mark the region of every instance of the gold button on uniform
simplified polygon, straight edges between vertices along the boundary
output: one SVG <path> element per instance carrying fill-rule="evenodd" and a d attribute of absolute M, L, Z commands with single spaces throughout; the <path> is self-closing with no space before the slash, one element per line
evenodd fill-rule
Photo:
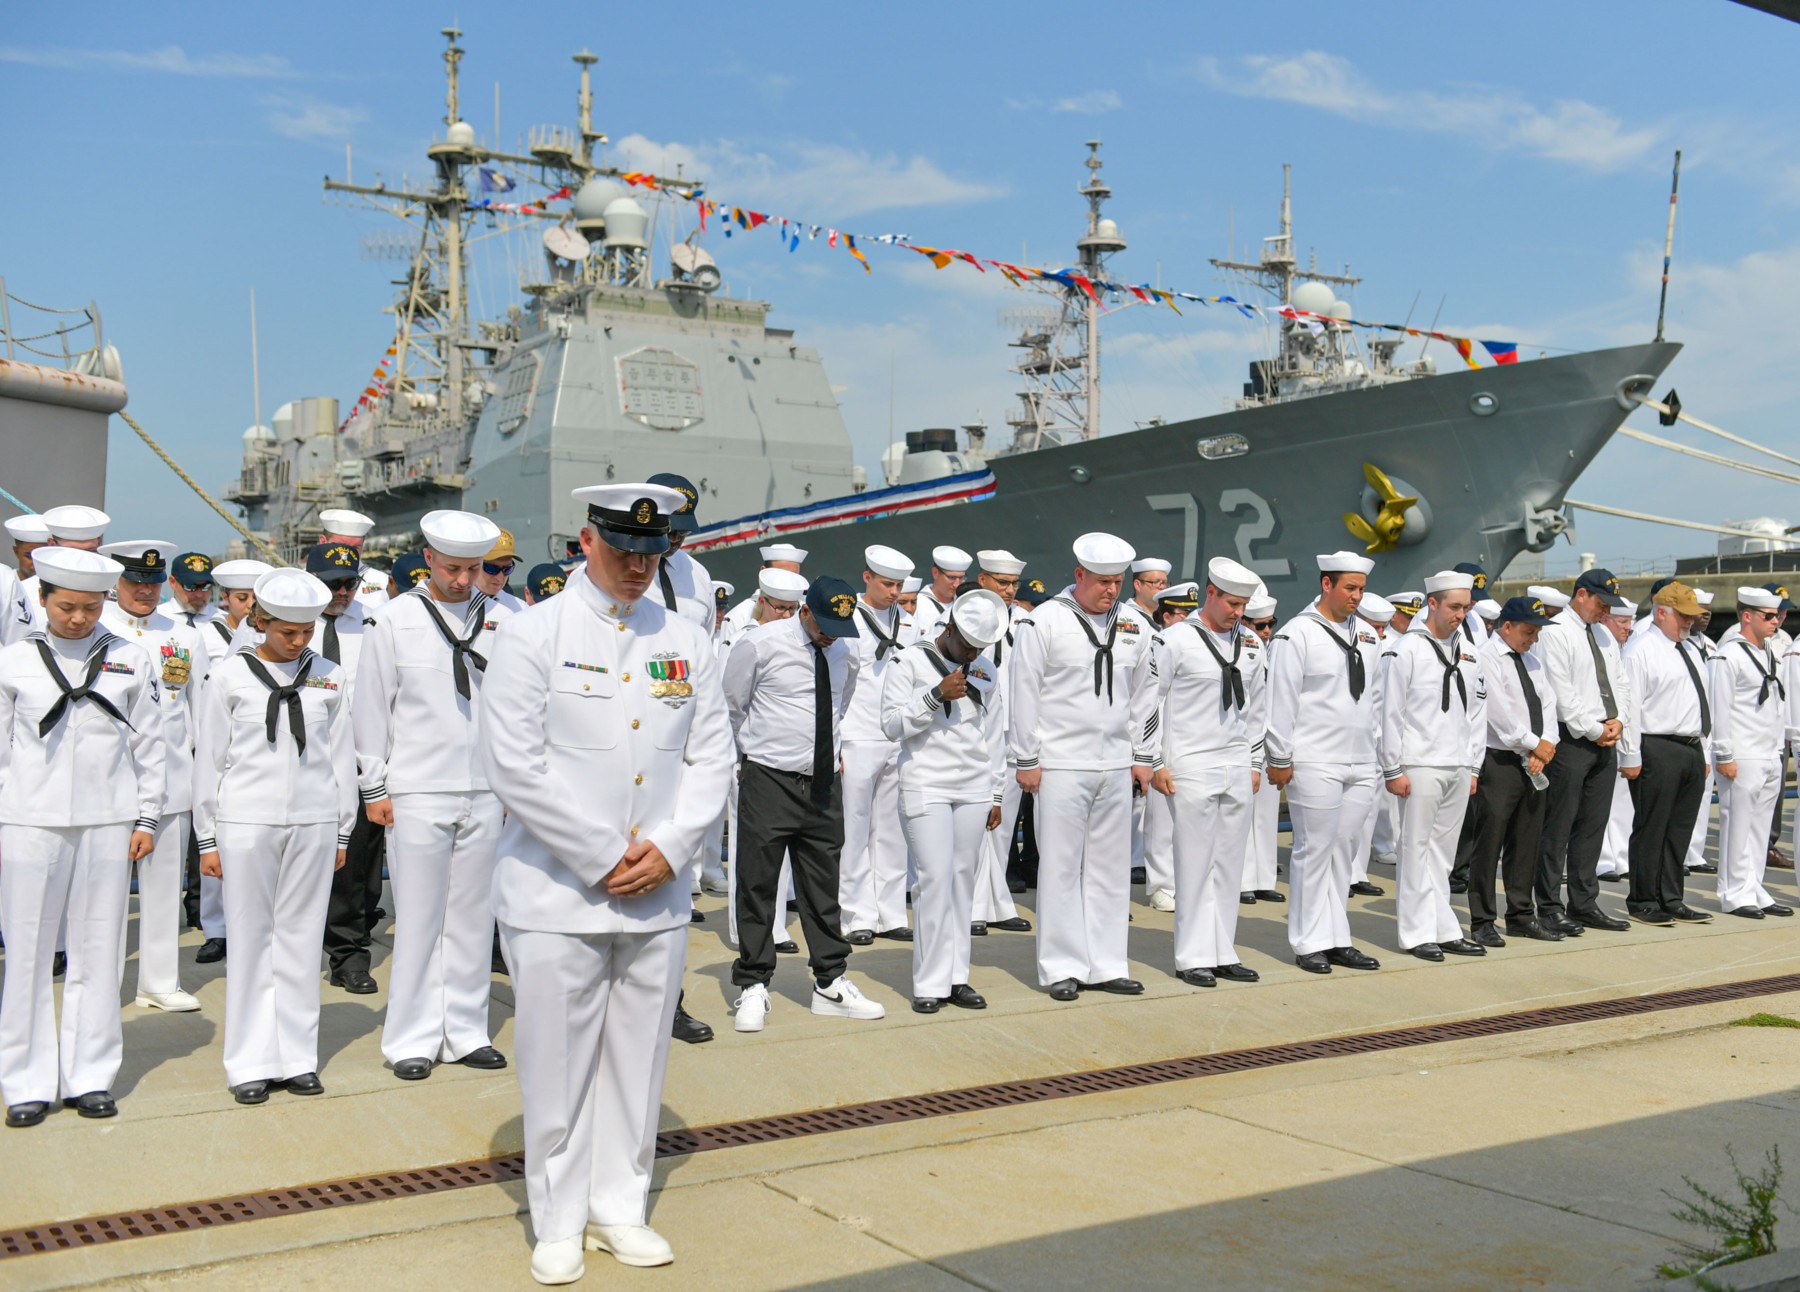
<path fill-rule="evenodd" d="M 643 783 L 643 778 L 642 774 L 637 774 L 635 777 L 634 783 L 640 785 Z"/>
<path fill-rule="evenodd" d="M 640 725 L 639 720 L 634 719 L 631 723 L 631 728 L 634 730 L 639 729 Z"/>
<path fill-rule="evenodd" d="M 639 832 L 639 828 L 634 826 L 630 830 L 630 836 L 635 838 Z"/>
<path fill-rule="evenodd" d="M 588 684 L 583 684 L 582 690 L 586 691 L 590 691 L 592 687 Z"/>
<path fill-rule="evenodd" d="M 628 671 L 622 674 L 622 680 L 627 683 L 631 680 L 631 675 Z"/>

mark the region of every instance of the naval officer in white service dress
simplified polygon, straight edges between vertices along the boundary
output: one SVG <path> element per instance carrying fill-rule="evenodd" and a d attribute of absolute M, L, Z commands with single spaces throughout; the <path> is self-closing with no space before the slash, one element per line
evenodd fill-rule
<path fill-rule="evenodd" d="M 676 491 L 644 483 L 575 489 L 588 514 L 580 539 L 585 559 L 561 594 L 514 617 L 496 641 L 483 684 L 481 760 L 489 784 L 505 808 L 492 898 L 516 998 L 515 1057 L 523 1099 L 527 1196 L 536 1243 L 530 1270 L 541 1284 L 569 1283 L 582 1277 L 584 1245 L 632 1265 L 663 1265 L 674 1259 L 668 1244 L 645 1223 L 670 1026 L 681 985 L 691 904 L 687 867 L 726 795 L 733 748 L 717 664 L 704 628 L 666 609 L 655 594 L 657 561 L 669 548 L 669 517 L 685 501 Z"/>

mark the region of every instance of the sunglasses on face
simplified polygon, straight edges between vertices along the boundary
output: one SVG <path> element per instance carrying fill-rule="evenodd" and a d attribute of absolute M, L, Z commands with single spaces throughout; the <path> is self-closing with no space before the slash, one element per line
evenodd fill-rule
<path fill-rule="evenodd" d="M 510 575 L 514 567 L 514 563 L 509 561 L 497 563 L 488 562 L 484 561 L 482 569 L 489 575 Z"/>
<path fill-rule="evenodd" d="M 1277 621 L 1272 618 L 1268 619 L 1249 621 L 1252 628 L 1259 630 L 1272 630 L 1276 625 Z"/>
<path fill-rule="evenodd" d="M 358 585 L 359 581 L 355 576 L 350 578 L 333 580 L 322 580 L 330 591 L 335 595 Z"/>
<path fill-rule="evenodd" d="M 1755 612 L 1756 618 L 1762 621 L 1769 622 L 1777 621 L 1781 618 L 1780 611 L 1762 609 Z"/>

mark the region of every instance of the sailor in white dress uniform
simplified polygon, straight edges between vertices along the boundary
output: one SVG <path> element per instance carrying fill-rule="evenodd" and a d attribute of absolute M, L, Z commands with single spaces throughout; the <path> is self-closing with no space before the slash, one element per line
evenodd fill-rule
<path fill-rule="evenodd" d="M 975 560 L 969 553 L 953 545 L 941 545 L 933 548 L 928 582 L 923 583 L 918 593 L 917 607 L 912 613 L 920 635 L 930 634 L 934 638 L 956 598 L 958 589 Z"/>
<path fill-rule="evenodd" d="M 981 862 L 975 882 L 972 931 L 986 935 L 988 931 L 1031 932 L 1032 923 L 1018 914 L 1007 880 L 1008 863 L 1022 800 L 1016 766 L 1011 760 L 1009 731 L 1001 803 L 1002 815 L 998 827 L 984 834 L 981 849 Z M 1009 726 L 1011 721 L 1010 666 L 1018 622 L 1024 617 L 1024 608 L 1014 601 L 1026 563 L 1004 549 L 986 549 L 976 552 L 978 586 L 999 595 L 1009 608 L 1005 634 L 992 644 L 989 654 L 994 664 Z"/>
<path fill-rule="evenodd" d="M 1780 787 L 1781 755 L 1787 737 L 1788 697 L 1770 641 L 1780 624 L 1780 596 L 1759 587 L 1737 588 L 1738 625 L 1723 637 L 1709 667 L 1713 763 L 1720 790 L 1720 814 L 1717 893 L 1722 910 L 1746 918 L 1789 914 L 1791 908 L 1775 901 L 1763 885 L 1769 828 Z"/>
<path fill-rule="evenodd" d="M 1116 536 L 1089 532 L 1075 540 L 1075 582 L 1019 624 L 1012 658 L 1010 747 L 1022 790 L 1036 794 L 1035 821 L 1040 854 L 1037 953 L 1039 981 L 1055 1000 L 1073 1000 L 1082 988 L 1129 995 L 1142 994 L 1143 984 L 1128 977 L 1129 868 L 1133 793 L 1147 788 L 1160 756 L 1154 752 L 1156 690 L 1149 632 L 1117 602 L 1126 569 L 1136 554 Z"/>
<path fill-rule="evenodd" d="M 1152 909 L 1167 912 L 1175 911 L 1174 821 L 1171 798 L 1168 794 L 1157 792 L 1143 796 L 1142 855 L 1146 900 Z M 1168 631 L 1191 618 L 1200 606 L 1200 584 L 1193 582 L 1166 586 L 1156 594 L 1156 609 L 1153 617 L 1152 643 L 1159 678 L 1161 674 L 1161 653 Z M 1158 721 L 1164 716 L 1159 702 Z"/>
<path fill-rule="evenodd" d="M 51 534 L 41 515 L 23 514 L 6 519 L 4 526 L 10 541 L 13 567 L 22 582 L 34 576 L 32 556 L 36 549 L 51 543 Z"/>
<path fill-rule="evenodd" d="M 523 1103 L 527 1199 L 536 1240 L 531 1273 L 542 1284 L 573 1282 L 583 1274 L 583 1245 L 633 1265 L 666 1264 L 674 1254 L 645 1222 L 671 1023 L 681 985 L 691 902 L 685 867 L 726 794 L 733 751 L 717 664 L 701 627 L 664 609 L 655 593 L 657 557 L 667 549 L 668 515 L 682 503 L 679 493 L 646 483 L 575 489 L 588 511 L 580 542 L 588 564 L 574 571 L 564 592 L 512 619 L 497 639 L 482 691 L 481 761 L 487 781 L 506 809 L 493 885 L 494 908 L 516 998 L 515 1053 Z"/>
<path fill-rule="evenodd" d="M 150 856 L 165 797 L 165 758 L 157 671 L 147 651 L 110 633 L 101 623 L 103 600 L 123 571 L 118 562 L 85 550 L 47 546 L 36 553 L 38 588 L 45 629 L 0 650 L 0 921 L 6 935 L 6 973 L 0 993 L 0 1086 L 9 1126 L 37 1125 L 59 1094 L 85 1117 L 111 1117 L 117 1110 L 109 1092 L 123 1055 L 118 993 L 131 864 Z M 66 916 L 67 958 L 59 1042 L 51 964 Z"/>
<path fill-rule="evenodd" d="M 1247 905 L 1260 902 L 1283 903 L 1286 898 L 1275 886 L 1278 881 L 1278 839 L 1281 790 L 1270 783 L 1265 771 L 1254 788 L 1250 829 L 1239 903 Z M 1257 667 L 1265 689 L 1264 730 L 1267 724 L 1266 690 L 1268 682 L 1270 653 L 1267 647 L 1277 627 L 1277 601 L 1260 582 L 1257 592 L 1247 600 L 1239 630 L 1254 636 L 1262 646 Z"/>
<path fill-rule="evenodd" d="M 1171 576 L 1172 562 L 1162 558 L 1140 557 L 1130 565 L 1132 598 L 1126 599 L 1121 592 L 1120 613 L 1138 624 L 1142 630 L 1154 635 L 1156 631 L 1156 601 L 1158 594 L 1167 587 Z M 1134 793 L 1131 809 L 1131 866 L 1133 883 L 1146 871 L 1144 833 L 1150 793 Z"/>
<path fill-rule="evenodd" d="M 223 1063 L 228 1084 L 239 1103 L 262 1104 L 276 1085 L 303 1096 L 323 1093 L 318 1076 L 319 964 L 332 873 L 342 864 L 356 812 L 356 760 L 341 670 L 306 646 L 331 593 L 319 580 L 299 569 L 277 569 L 258 579 L 254 614 L 263 641 L 232 653 L 209 677 L 196 758 L 194 819 L 203 870 L 221 879 L 226 915 L 236 946 L 227 976 Z"/>
<path fill-rule="evenodd" d="M 430 577 L 385 605 L 361 652 L 352 711 L 362 797 L 370 822 L 387 828 L 389 878 L 394 887 L 395 931 L 382 1050 L 399 1080 L 424 1080 L 439 1061 L 492 1070 L 506 1066 L 489 1035 L 493 917 L 490 900 L 503 809 L 481 770 L 480 688 L 497 633 L 510 614 L 475 586 L 476 576 L 498 538 L 498 527 L 475 513 L 438 509 L 420 519 Z"/>
<path fill-rule="evenodd" d="M 172 543 L 147 540 L 108 544 L 101 552 L 124 566 L 114 600 L 106 604 L 101 623 L 119 637 L 146 650 L 157 673 L 161 693 L 166 793 L 152 854 L 138 863 L 138 963 L 136 1005 L 172 1012 L 198 1011 L 200 1002 L 180 987 L 179 944 L 182 916 L 181 897 L 191 825 L 194 754 L 208 665 L 199 632 L 159 603 L 177 547 Z"/>
<path fill-rule="evenodd" d="M 973 590 L 953 599 L 947 620 L 936 639 L 915 641 L 887 664 L 882 681 L 881 719 L 884 732 L 899 745 L 899 798 L 914 875 L 913 1011 L 933 1014 L 946 1002 L 960 1008 L 983 1009 L 987 1002 L 970 984 L 970 946 L 974 888 L 984 836 L 999 825 L 1005 760 L 1005 700 L 993 662 L 985 653 L 1007 630 L 1009 615 L 1004 601 L 992 591 Z"/>
<path fill-rule="evenodd" d="M 48 537 L 47 544 L 97 552 L 102 543 L 105 529 L 110 523 L 110 516 L 97 508 L 76 504 L 64 504 L 47 509 L 39 518 Z M 20 592 L 32 617 L 32 628 L 41 630 L 46 625 L 45 614 L 39 590 L 41 573 L 21 579 Z"/>

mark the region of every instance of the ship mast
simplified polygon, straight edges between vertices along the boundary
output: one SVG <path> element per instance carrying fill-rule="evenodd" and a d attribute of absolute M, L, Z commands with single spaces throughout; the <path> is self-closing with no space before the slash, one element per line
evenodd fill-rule
<path fill-rule="evenodd" d="M 1284 179 L 1280 218 L 1280 234 L 1265 239 L 1258 263 L 1247 263 L 1216 259 L 1209 260 L 1215 268 L 1236 273 L 1268 291 L 1283 305 L 1291 304 L 1294 285 L 1297 281 L 1307 280 L 1353 287 L 1361 281 L 1360 277 L 1322 273 L 1313 268 L 1299 269 L 1293 246 L 1291 200 L 1291 164 L 1283 164 Z"/>

